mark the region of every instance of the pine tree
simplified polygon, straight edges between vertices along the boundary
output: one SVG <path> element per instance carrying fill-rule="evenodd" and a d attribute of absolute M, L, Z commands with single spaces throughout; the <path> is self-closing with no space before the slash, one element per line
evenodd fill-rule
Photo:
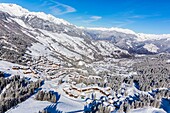
<path fill-rule="evenodd" d="M 130 105 L 128 104 L 126 108 L 126 109 L 125 113 L 130 113 Z"/>
<path fill-rule="evenodd" d="M 56 100 L 56 96 L 57 95 L 53 94 L 51 100 L 51 102 L 56 103 L 57 99 Z"/>
<path fill-rule="evenodd" d="M 123 113 L 124 111 L 124 109 L 123 102 L 120 106 L 119 111 L 118 109 L 119 113 Z"/>

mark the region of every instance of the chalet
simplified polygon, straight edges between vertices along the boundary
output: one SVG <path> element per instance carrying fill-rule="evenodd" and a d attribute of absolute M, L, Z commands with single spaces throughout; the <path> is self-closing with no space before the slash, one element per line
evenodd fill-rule
<path fill-rule="evenodd" d="M 31 74 L 33 72 L 31 70 L 27 70 L 22 73 L 26 74 Z"/>
<path fill-rule="evenodd" d="M 101 80 L 102 78 L 98 76 L 89 76 L 88 79 Z"/>
<path fill-rule="evenodd" d="M 32 73 L 37 74 L 38 74 L 38 72 L 34 70 L 32 70 Z"/>
<path fill-rule="evenodd" d="M 33 75 L 33 77 L 39 79 L 40 77 L 36 75 Z"/>
<path fill-rule="evenodd" d="M 29 68 L 27 67 L 22 67 L 19 69 L 24 70 L 29 70 Z"/>
<path fill-rule="evenodd" d="M 86 92 L 92 90 L 98 91 L 104 95 L 109 96 L 110 94 L 110 93 L 97 87 L 83 88 L 78 88 L 72 85 L 71 84 L 71 88 L 74 90 L 76 90 L 80 92 Z"/>
<path fill-rule="evenodd" d="M 21 68 L 18 66 L 13 66 L 12 69 L 15 70 L 19 70 Z"/>
<path fill-rule="evenodd" d="M 79 95 L 71 93 L 71 90 L 69 89 L 63 89 L 64 92 L 71 97 L 78 98 Z"/>

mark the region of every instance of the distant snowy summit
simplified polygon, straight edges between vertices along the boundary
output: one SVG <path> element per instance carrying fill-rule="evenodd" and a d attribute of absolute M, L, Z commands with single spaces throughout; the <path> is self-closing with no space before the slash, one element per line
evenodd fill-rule
<path fill-rule="evenodd" d="M 1 3 L 0 6 L 0 11 L 6 12 L 7 13 L 11 15 L 12 16 L 21 16 L 19 17 L 23 16 L 27 16 L 25 17 L 30 16 L 28 17 L 33 16 L 31 17 L 37 16 L 39 18 L 50 21 L 54 22 L 56 24 L 61 24 L 70 25 L 70 23 L 62 19 L 57 18 L 49 14 L 45 14 L 44 12 L 31 12 L 24 8 L 20 6 L 15 4 Z"/>
<path fill-rule="evenodd" d="M 57 24 L 71 25 L 72 24 L 62 19 L 58 18 L 57 18 L 54 16 L 50 14 L 46 14 L 43 12 L 31 12 L 28 10 L 16 4 L 8 3 L 0 3 L 0 11 L 6 12 L 11 15 L 14 16 L 37 16 L 39 18 L 53 22 Z M 158 37 L 161 38 L 170 38 L 170 34 L 163 34 L 158 35 L 152 34 L 136 33 L 133 31 L 129 29 L 118 28 L 116 27 L 106 28 L 102 27 L 92 28 L 78 27 L 78 28 L 91 30 L 106 31 L 115 31 L 124 33 L 129 34 L 133 34 L 139 36 L 140 38 L 145 40 L 150 39 L 155 39 L 153 38 L 157 39 Z"/>
<path fill-rule="evenodd" d="M 80 28 L 89 30 L 100 31 L 111 31 L 109 32 L 113 31 L 120 32 L 122 33 L 134 35 L 138 37 L 137 39 L 138 41 L 153 40 L 165 39 L 169 38 L 170 40 L 170 34 L 151 34 L 137 33 L 132 30 L 128 29 L 118 28 L 117 27 L 105 28 L 102 27 L 92 28 L 89 27 L 89 28 L 80 27 Z"/>

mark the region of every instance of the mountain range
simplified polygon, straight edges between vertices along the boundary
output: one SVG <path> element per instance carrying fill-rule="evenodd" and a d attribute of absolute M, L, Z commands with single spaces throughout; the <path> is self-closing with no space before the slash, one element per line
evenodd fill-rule
<path fill-rule="evenodd" d="M 58 62 L 67 62 L 68 64 L 77 65 L 72 62 L 82 61 L 81 60 L 86 62 L 99 61 L 106 57 L 115 58 L 125 58 L 132 57 L 139 54 L 155 54 L 165 52 L 170 52 L 170 34 L 161 34 L 163 35 L 150 34 L 136 33 L 133 31 L 128 29 L 114 28 L 90 28 L 78 27 L 62 19 L 57 18 L 49 14 L 46 14 L 42 12 L 31 12 L 15 4 L 9 4 L 1 3 L 0 6 L 0 53 L 0 58 L 8 60 L 14 62 L 24 63 L 25 60 L 33 57 L 45 56 L 49 59 L 54 59 Z"/>
<path fill-rule="evenodd" d="M 79 27 L 49 14 L 46 14 L 42 12 L 31 12 L 15 4 L 0 3 L 0 102 L 0 113 L 30 113 L 34 112 L 39 113 L 59 113 L 63 112 L 70 113 L 80 112 L 91 113 L 108 113 L 112 112 L 117 113 L 166 113 L 170 112 L 169 104 L 170 98 L 170 67 L 170 54 L 170 34 L 151 34 L 137 33 L 129 29 L 115 28 L 91 28 Z"/>

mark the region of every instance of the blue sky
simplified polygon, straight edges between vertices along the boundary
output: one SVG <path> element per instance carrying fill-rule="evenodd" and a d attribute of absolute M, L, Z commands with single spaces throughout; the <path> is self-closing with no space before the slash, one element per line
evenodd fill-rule
<path fill-rule="evenodd" d="M 31 11 L 39 11 L 52 14 L 53 15 L 57 17 L 62 18 L 78 26 L 93 27 L 117 27 L 126 28 L 136 31 L 134 32 L 150 33 L 161 34 L 165 33 L 169 33 L 170 35 L 170 0 L 0 0 L 0 2 L 5 3 L 14 3 L 20 5 L 25 8 L 26 8 Z"/>

